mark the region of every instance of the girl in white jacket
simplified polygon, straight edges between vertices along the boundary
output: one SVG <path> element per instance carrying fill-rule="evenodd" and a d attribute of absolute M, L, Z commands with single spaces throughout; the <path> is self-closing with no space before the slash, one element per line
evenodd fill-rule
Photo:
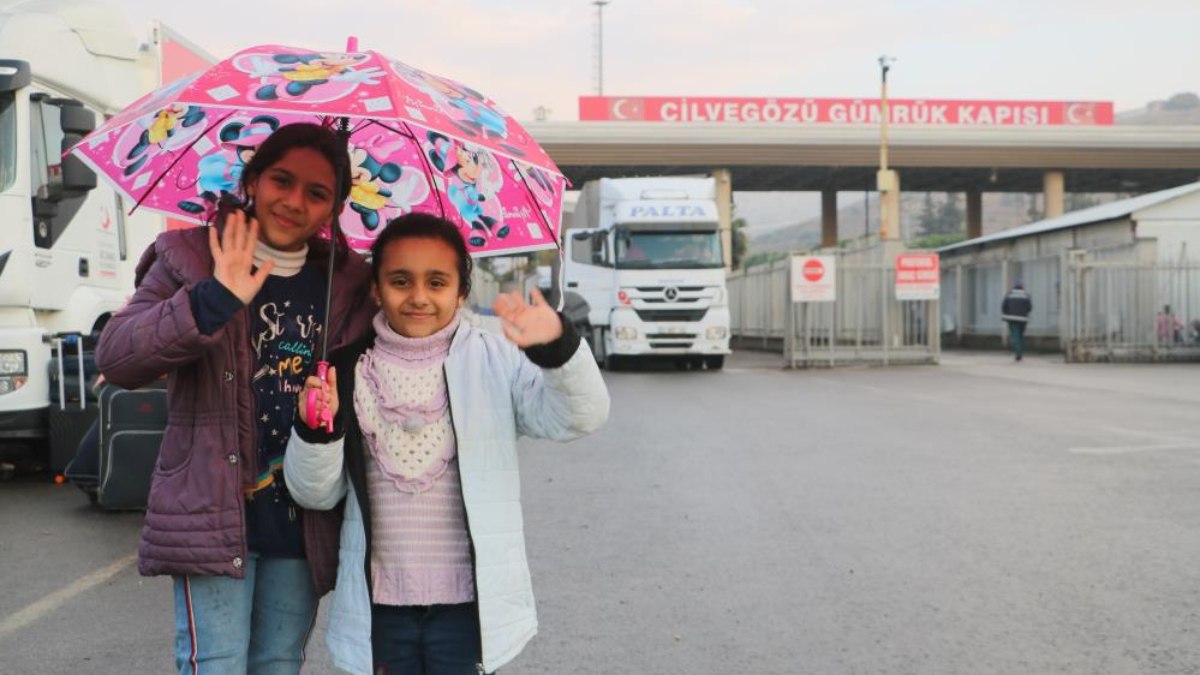
<path fill-rule="evenodd" d="M 523 535 L 516 439 L 520 434 L 567 441 L 595 430 L 608 418 L 609 400 L 601 375 L 588 348 L 536 290 L 530 306 L 517 293 L 499 296 L 494 306 L 507 338 L 472 328 L 458 313 L 469 292 L 471 260 L 457 225 L 435 216 L 410 213 L 389 223 L 372 245 L 373 294 L 381 309 L 368 338 L 331 355 L 329 383 L 310 377 L 300 395 L 300 419 L 285 454 L 284 477 L 295 501 L 308 509 L 344 509 L 337 584 L 330 617 L 329 646 L 336 666 L 354 674 L 421 673 L 428 675 L 475 675 L 494 671 L 515 657 L 536 632 L 537 625 Z M 333 432 L 310 428 L 304 404 L 310 389 L 335 418 Z"/>

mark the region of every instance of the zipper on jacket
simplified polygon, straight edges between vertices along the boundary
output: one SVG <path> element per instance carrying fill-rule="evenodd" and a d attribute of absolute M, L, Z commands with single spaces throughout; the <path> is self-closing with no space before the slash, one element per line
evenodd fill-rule
<path fill-rule="evenodd" d="M 479 662 L 475 663 L 478 675 L 487 675 L 483 664 L 482 623 L 480 605 L 480 595 L 478 585 L 478 573 L 476 551 L 470 525 L 470 521 L 465 498 L 465 487 L 462 478 L 462 463 L 460 458 L 460 495 L 463 504 L 464 520 L 467 532 L 472 571 L 472 581 L 474 590 L 476 609 L 476 617 L 479 636 Z M 459 443 L 459 435 L 454 420 L 453 408 L 449 388 L 449 380 L 444 361 L 442 367 L 443 377 L 446 381 L 447 401 L 447 412 L 450 418 L 451 427 L 455 437 L 456 453 L 461 458 L 461 447 Z"/>

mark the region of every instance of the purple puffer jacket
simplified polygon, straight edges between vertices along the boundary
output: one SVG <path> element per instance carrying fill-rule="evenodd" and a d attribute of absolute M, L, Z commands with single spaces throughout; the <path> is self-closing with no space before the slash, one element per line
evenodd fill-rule
<path fill-rule="evenodd" d="M 222 575 L 243 579 L 246 550 L 243 487 L 254 484 L 256 461 L 255 403 L 251 385 L 255 359 L 249 334 L 249 311 L 240 312 L 211 337 L 198 332 L 188 295 L 193 285 L 212 276 L 213 263 L 205 226 L 161 234 L 140 260 L 136 274 L 137 289 L 129 303 L 107 323 L 96 349 L 96 361 L 105 378 L 121 387 L 138 388 L 168 372 L 168 422 L 153 478 L 139 549 L 139 571 L 144 575 L 173 574 Z M 354 254 L 335 273 L 330 351 L 363 336 L 376 310 L 368 292 L 370 268 L 361 256 Z M 326 512 L 307 511 L 302 515 L 306 549 L 318 595 L 332 589 L 336 576 L 341 509 Z M 309 258 L 328 255 L 328 247 L 312 245 Z"/>

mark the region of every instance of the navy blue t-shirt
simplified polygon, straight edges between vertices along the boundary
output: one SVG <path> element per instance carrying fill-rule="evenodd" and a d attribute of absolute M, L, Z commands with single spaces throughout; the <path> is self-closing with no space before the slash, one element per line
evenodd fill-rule
<path fill-rule="evenodd" d="M 282 461 L 294 420 L 298 395 L 313 367 L 324 327 L 325 279 L 319 268 L 306 264 L 300 272 L 290 277 L 270 275 L 250 306 L 250 335 L 256 358 L 256 368 L 253 378 L 258 443 L 257 484 L 246 496 L 247 543 L 250 550 L 266 557 L 305 557 L 300 512 L 287 492 L 283 479 Z M 220 283 L 210 279 L 195 285 L 189 298 L 201 333 L 212 334 L 242 308 L 242 302 Z"/>

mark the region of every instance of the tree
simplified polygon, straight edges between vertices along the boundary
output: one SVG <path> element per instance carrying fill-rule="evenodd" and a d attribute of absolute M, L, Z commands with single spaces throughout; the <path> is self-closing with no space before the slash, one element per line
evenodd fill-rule
<path fill-rule="evenodd" d="M 963 230 L 963 217 L 957 201 L 957 194 L 947 194 L 945 201 L 936 207 L 931 193 L 926 193 L 921 213 L 918 220 L 919 230 L 921 237 L 953 234 Z"/>
<path fill-rule="evenodd" d="M 737 269 L 741 268 L 742 263 L 745 258 L 748 251 L 748 237 L 745 231 L 746 223 L 744 218 L 739 217 L 732 220 L 731 225 L 731 239 L 732 243 L 731 258 L 731 269 Z"/>
<path fill-rule="evenodd" d="M 919 233 L 923 236 L 927 236 L 936 233 L 937 222 L 937 216 L 931 193 L 926 191 L 921 213 L 918 219 Z"/>
<path fill-rule="evenodd" d="M 938 211 L 937 226 L 936 234 L 953 234 L 965 229 L 963 226 L 963 216 L 958 204 L 958 194 L 951 193 L 946 195 L 946 200 Z"/>

